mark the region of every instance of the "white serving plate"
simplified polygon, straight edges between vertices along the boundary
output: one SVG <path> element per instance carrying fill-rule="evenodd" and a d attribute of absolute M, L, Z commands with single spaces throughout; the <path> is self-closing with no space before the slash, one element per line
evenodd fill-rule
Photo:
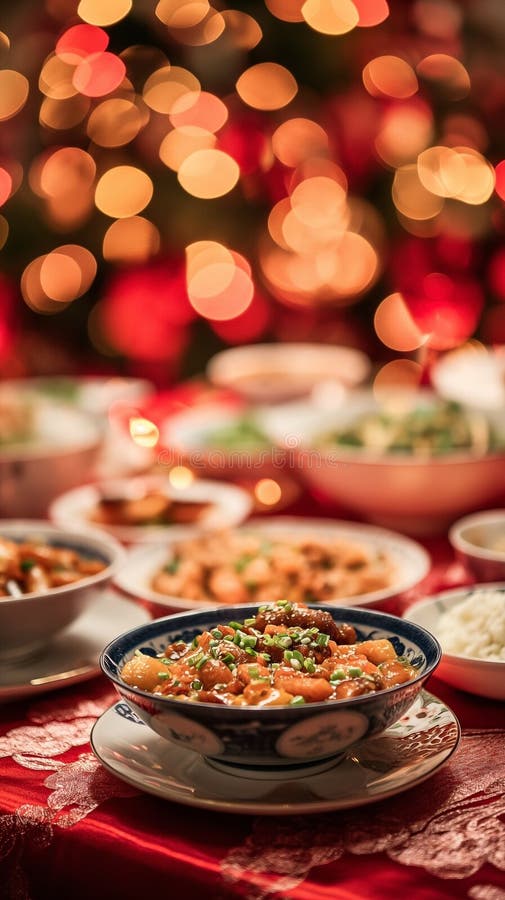
<path fill-rule="evenodd" d="M 341 605 L 372 605 L 410 589 L 426 576 L 430 567 L 430 557 L 423 547 L 414 541 L 399 534 L 372 526 L 327 519 L 309 519 L 293 517 L 278 517 L 265 520 L 254 520 L 242 527 L 242 531 L 260 532 L 266 536 L 287 535 L 346 539 L 360 544 L 373 550 L 379 549 L 388 553 L 396 569 L 396 577 L 391 585 L 386 588 L 346 598 L 335 597 L 335 602 Z M 205 606 L 216 606 L 215 602 L 210 603 L 161 594 L 151 589 L 150 585 L 153 577 L 159 569 L 169 561 L 172 547 L 174 543 L 196 535 L 199 531 L 193 528 L 174 527 L 165 543 L 130 551 L 127 562 L 116 577 L 115 584 L 127 594 L 148 602 L 181 610 L 199 609 Z"/>
<path fill-rule="evenodd" d="M 208 502 L 212 505 L 199 522 L 198 529 L 216 529 L 233 527 L 243 522 L 250 513 L 252 502 L 249 493 L 236 485 L 215 481 L 198 480 L 183 488 L 175 488 L 165 476 L 147 475 L 132 478 L 112 479 L 80 487 L 57 498 L 50 507 L 50 519 L 60 527 L 72 529 L 89 528 L 104 530 L 124 543 L 133 544 L 157 543 L 170 538 L 171 532 L 185 526 L 170 525 L 124 526 L 103 525 L 89 518 L 104 491 L 110 496 L 122 496 L 129 497 L 140 496 L 148 489 L 157 490 L 173 499 L 197 502 Z"/>

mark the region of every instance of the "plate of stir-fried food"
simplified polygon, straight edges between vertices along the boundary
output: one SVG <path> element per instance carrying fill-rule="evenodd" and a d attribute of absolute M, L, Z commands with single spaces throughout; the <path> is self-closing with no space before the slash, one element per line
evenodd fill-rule
<path fill-rule="evenodd" d="M 131 553 L 129 562 L 117 577 L 119 587 L 130 594 L 161 605 L 181 609 L 282 600 L 321 603 L 344 602 L 349 605 L 373 603 L 406 590 L 421 580 L 429 570 L 429 558 L 423 548 L 408 538 L 375 527 L 331 520 L 310 520 L 280 517 L 266 522 L 253 521 L 237 529 L 204 533 L 193 529 L 179 530 L 169 542 Z"/>

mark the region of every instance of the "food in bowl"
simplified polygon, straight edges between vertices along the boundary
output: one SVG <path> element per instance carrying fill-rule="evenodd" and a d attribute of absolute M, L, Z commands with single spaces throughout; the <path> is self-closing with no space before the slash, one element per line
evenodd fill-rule
<path fill-rule="evenodd" d="M 400 718 L 414 702 L 423 684 L 439 663 L 440 648 L 435 638 L 424 629 L 414 624 L 383 613 L 365 609 L 309 605 L 309 610 L 329 613 L 337 627 L 344 622 L 353 627 L 359 642 L 386 640 L 392 644 L 397 655 L 406 659 L 417 673 L 412 679 L 388 688 L 345 698 L 271 705 L 239 705 L 215 702 L 191 702 L 170 694 L 154 693 L 126 683 L 120 675 L 125 666 L 138 652 L 154 657 L 165 653 L 167 646 L 181 642 L 186 645 L 203 633 L 218 630 L 223 621 L 241 622 L 258 617 L 259 609 L 257 604 L 228 607 L 225 620 L 222 607 L 203 609 L 154 620 L 117 637 L 103 651 L 100 662 L 103 670 L 125 702 L 156 734 L 184 748 L 235 766 L 280 766 L 306 764 L 332 758 L 358 741 L 382 732 Z"/>
<path fill-rule="evenodd" d="M 106 589 L 119 565 L 124 559 L 124 551 L 114 539 L 91 529 L 81 532 L 59 529 L 44 521 L 1 520 L 0 525 L 0 577 L 6 590 L 0 598 L 0 666 L 6 661 L 17 661 L 44 650 L 58 633 L 71 624 L 94 603 L 100 604 L 102 592 Z"/>
<path fill-rule="evenodd" d="M 444 652 L 493 661 L 505 662 L 505 605 L 503 591 L 490 589 L 476 591 L 447 610 L 439 618 L 437 628 L 437 636 Z"/>
<path fill-rule="evenodd" d="M 269 448 L 271 444 L 269 439 L 255 420 L 253 414 L 246 414 L 228 424 L 209 430 L 206 436 L 206 444 L 207 448 L 240 452 L 255 451 Z"/>
<path fill-rule="evenodd" d="M 211 509 L 213 504 L 201 501 L 176 499 L 161 490 L 147 488 L 142 493 L 132 497 L 104 494 L 100 498 L 89 514 L 89 520 L 100 525 L 111 526 L 140 526 L 194 524 L 198 524 Z"/>
<path fill-rule="evenodd" d="M 126 684 L 154 693 L 168 695 L 181 700 L 209 702 L 239 706 L 252 705 L 265 706 L 301 704 L 329 700 L 348 699 L 403 684 L 416 676 L 418 670 L 398 654 L 388 639 L 358 641 L 355 627 L 345 623 L 336 623 L 328 611 L 309 609 L 306 604 L 282 602 L 260 606 L 256 614 L 239 622 L 232 621 L 201 633 L 190 641 L 177 641 L 168 645 L 160 656 L 154 657 L 138 652 L 122 667 L 121 676 Z"/>
<path fill-rule="evenodd" d="M 0 448 L 27 442 L 33 436 L 34 426 L 33 406 L 28 398 L 5 386 L 0 389 Z"/>
<path fill-rule="evenodd" d="M 464 410 L 458 403 L 437 401 L 418 405 L 409 410 L 384 408 L 364 414 L 344 427 L 324 434 L 315 440 L 319 447 L 361 448 L 386 453 L 436 456 L 463 450 L 479 454 L 493 451 L 505 445 L 485 415 Z"/>
<path fill-rule="evenodd" d="M 42 540 L 24 540 L 20 542 L 0 537 L 0 597 L 15 597 L 27 593 L 43 593 L 57 587 L 72 584 L 82 579 L 102 572 L 106 567 L 106 563 L 99 559 L 86 556 L 69 547 L 53 546 Z"/>
<path fill-rule="evenodd" d="M 395 568 L 388 554 L 376 547 L 366 547 L 356 541 L 336 537 L 330 538 L 308 535 L 281 535 L 228 531 L 200 535 L 174 543 L 172 555 L 152 579 L 152 589 L 159 593 L 199 601 L 227 604 L 284 600 L 295 602 L 320 602 L 359 595 L 388 587 L 394 578 Z"/>

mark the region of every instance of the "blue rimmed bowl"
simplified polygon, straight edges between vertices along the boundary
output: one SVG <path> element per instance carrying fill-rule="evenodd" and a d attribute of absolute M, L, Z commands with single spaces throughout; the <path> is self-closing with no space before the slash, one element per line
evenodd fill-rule
<path fill-rule="evenodd" d="M 332 700 L 296 706 L 238 707 L 199 702 L 188 702 L 150 693 L 124 683 L 120 676 L 121 668 L 138 650 L 153 656 L 164 651 L 167 644 L 180 640 L 189 642 L 198 634 L 219 624 L 254 616 L 259 605 L 248 605 L 202 610 L 158 619 L 124 633 L 111 642 L 103 651 L 100 662 L 103 671 L 132 711 L 160 736 L 220 762 L 241 768 L 318 765 L 337 756 L 354 743 L 383 731 L 400 718 L 412 704 L 424 683 L 440 662 L 441 651 L 437 640 L 425 629 L 411 622 L 383 613 L 356 607 L 348 608 L 311 604 L 310 608 L 328 611 L 336 622 L 348 622 L 355 627 L 359 640 L 386 638 L 392 641 L 397 653 L 406 657 L 420 672 L 412 681 L 375 693 L 346 700 Z"/>

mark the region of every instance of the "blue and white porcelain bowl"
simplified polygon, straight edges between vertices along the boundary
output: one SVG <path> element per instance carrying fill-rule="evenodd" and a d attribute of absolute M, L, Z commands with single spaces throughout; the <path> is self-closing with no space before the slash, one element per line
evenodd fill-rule
<path fill-rule="evenodd" d="M 238 707 L 201 702 L 187 702 L 160 695 L 155 695 L 124 683 L 120 676 L 121 668 L 138 650 L 153 656 L 163 652 L 167 644 L 180 640 L 188 642 L 201 632 L 226 622 L 246 618 L 255 614 L 258 604 L 202 610 L 158 619 L 131 630 L 113 640 L 103 651 L 100 662 L 102 668 L 130 709 L 132 718 L 137 716 L 161 737 L 173 741 L 214 760 L 238 768 L 276 767 L 318 765 L 337 756 L 354 743 L 383 731 L 403 716 L 440 660 L 441 652 L 437 640 L 425 629 L 415 624 L 384 613 L 355 607 L 347 608 L 310 604 L 311 608 L 329 611 L 336 622 L 347 622 L 355 627 L 359 640 L 386 638 L 391 640 L 397 653 L 405 656 L 420 672 L 411 682 L 378 692 L 346 700 L 332 700 L 296 706 Z"/>

